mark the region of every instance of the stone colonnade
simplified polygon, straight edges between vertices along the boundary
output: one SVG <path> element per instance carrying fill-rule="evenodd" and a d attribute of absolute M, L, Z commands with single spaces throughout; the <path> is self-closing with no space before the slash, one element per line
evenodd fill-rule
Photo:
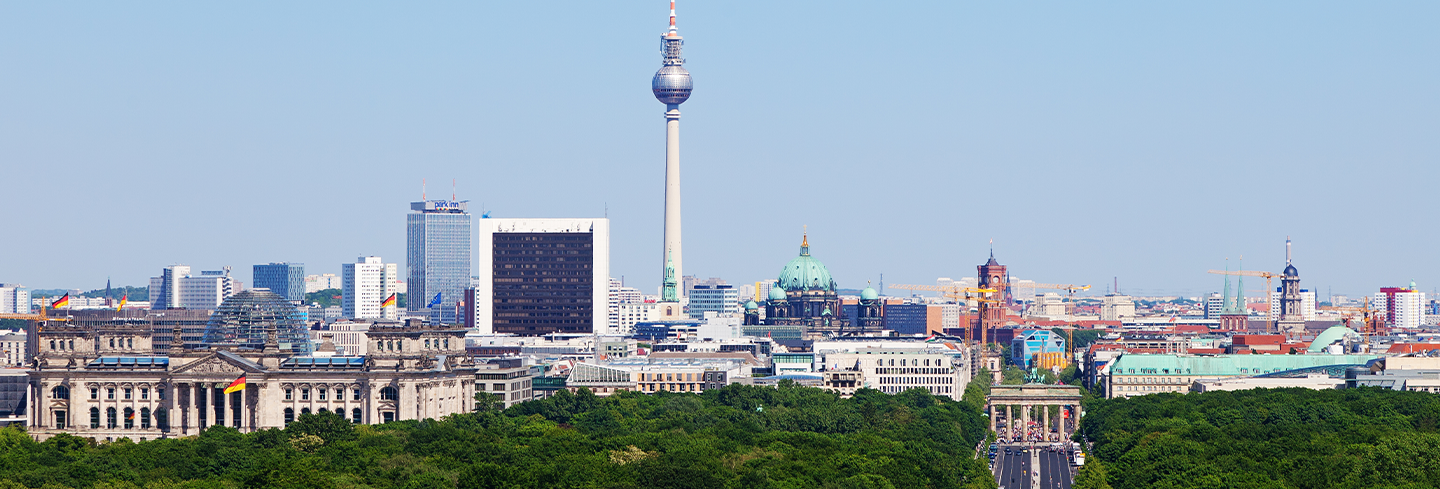
<path fill-rule="evenodd" d="M 1059 406 L 1063 410 L 1068 409 L 1072 414 L 1078 411 L 1078 404 L 1069 404 L 1057 402 L 1037 402 L 1021 404 L 997 404 L 993 402 L 988 407 L 990 430 L 1002 438 L 1030 441 L 1029 426 L 1031 421 L 1038 421 L 1041 439 L 1050 443 L 1049 437 L 1052 430 L 1059 434 L 1059 441 L 1068 441 L 1073 430 L 1064 423 L 1067 419 L 1061 414 L 1051 419 L 1049 406 Z M 1003 412 L 1007 424 L 1003 432 L 999 429 L 996 416 Z M 1024 431 L 1014 431 L 1018 427 L 1025 427 Z"/>

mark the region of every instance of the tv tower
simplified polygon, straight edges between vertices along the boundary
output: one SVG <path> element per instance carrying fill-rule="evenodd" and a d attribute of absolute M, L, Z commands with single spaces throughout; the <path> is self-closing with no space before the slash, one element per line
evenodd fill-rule
<path fill-rule="evenodd" d="M 683 39 L 678 33 L 675 23 L 675 9 L 673 0 L 670 3 L 670 23 L 668 31 L 662 34 L 662 45 L 663 65 L 652 78 L 652 91 L 659 101 L 666 104 L 666 161 L 664 201 L 664 245 L 662 249 L 662 277 L 670 267 L 676 279 L 683 276 L 682 264 L 679 161 L 679 105 L 687 100 L 693 90 L 689 73 L 682 67 L 684 60 L 681 56 Z"/>

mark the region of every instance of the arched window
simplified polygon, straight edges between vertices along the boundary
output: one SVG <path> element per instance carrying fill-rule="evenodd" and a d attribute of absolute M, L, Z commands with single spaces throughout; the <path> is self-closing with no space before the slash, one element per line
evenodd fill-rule
<path fill-rule="evenodd" d="M 109 347 L 112 349 L 116 348 L 115 347 L 115 340 L 114 338 L 110 338 L 109 341 Z"/>
<path fill-rule="evenodd" d="M 288 426 L 288 425 L 294 421 L 295 417 L 295 412 L 293 408 L 284 408 L 284 424 Z"/>
<path fill-rule="evenodd" d="M 130 338 L 126 340 L 127 344 L 127 348 L 132 349 L 134 348 L 133 338 Z"/>
<path fill-rule="evenodd" d="M 92 429 L 98 429 L 100 426 L 100 411 L 98 407 L 91 407 L 90 410 L 90 424 Z"/>
<path fill-rule="evenodd" d="M 116 408 L 112 407 L 106 409 L 106 428 L 112 429 L 117 427 L 117 412 Z"/>
<path fill-rule="evenodd" d="M 388 386 L 380 389 L 380 394 L 381 400 L 398 400 L 398 389 L 392 386 Z"/>
<path fill-rule="evenodd" d="M 162 431 L 168 431 L 170 427 L 168 420 L 168 410 L 163 407 L 155 409 L 154 415 L 157 427 Z"/>
<path fill-rule="evenodd" d="M 64 399 L 68 400 L 70 397 L 70 391 L 67 386 L 57 386 L 52 389 L 52 398 L 57 399 Z"/>
<path fill-rule="evenodd" d="M 151 428 L 151 413 L 150 408 L 146 407 L 140 409 L 140 427 L 143 429 L 147 429 Z"/>
<path fill-rule="evenodd" d="M 394 351 L 394 344 L 393 340 L 387 340 L 386 343 L 386 348 L 384 348 L 388 351 Z"/>
<path fill-rule="evenodd" d="M 133 408 L 126 407 L 123 412 L 124 418 L 123 425 L 125 429 L 133 429 L 135 422 L 135 412 Z"/>
<path fill-rule="evenodd" d="M 424 340 L 424 348 L 429 349 L 431 348 L 431 340 L 427 338 L 427 339 Z"/>
<path fill-rule="evenodd" d="M 396 340 L 396 344 L 395 345 L 397 350 L 399 351 L 403 351 L 403 340 Z"/>
<path fill-rule="evenodd" d="M 301 413 L 303 415 L 307 415 L 312 413 L 308 407 L 306 408 L 302 408 Z"/>
<path fill-rule="evenodd" d="M 49 345 L 51 350 L 55 350 L 56 348 L 56 344 L 55 340 L 50 340 Z"/>
<path fill-rule="evenodd" d="M 445 349 L 449 349 L 450 347 L 448 338 L 447 338 L 443 340 L 444 342 L 444 347 Z"/>
<path fill-rule="evenodd" d="M 66 348 L 68 350 L 72 350 L 75 348 L 74 344 L 74 340 L 72 339 L 73 340 L 69 340 L 68 345 Z"/>
<path fill-rule="evenodd" d="M 356 424 L 362 423 L 362 410 L 358 408 L 352 409 L 352 422 Z"/>

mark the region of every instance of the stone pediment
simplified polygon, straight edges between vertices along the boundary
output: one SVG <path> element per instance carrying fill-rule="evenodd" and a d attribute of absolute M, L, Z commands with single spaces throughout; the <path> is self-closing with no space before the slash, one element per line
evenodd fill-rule
<path fill-rule="evenodd" d="M 172 375 L 186 374 L 203 376 L 210 375 L 235 377 L 247 373 L 258 373 L 262 371 L 250 365 L 214 354 L 212 354 L 182 366 L 173 371 Z"/>

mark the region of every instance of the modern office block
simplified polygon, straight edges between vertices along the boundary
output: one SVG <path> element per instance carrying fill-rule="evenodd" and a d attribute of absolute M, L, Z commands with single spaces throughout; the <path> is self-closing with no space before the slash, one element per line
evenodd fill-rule
<path fill-rule="evenodd" d="M 540 335 L 552 333 L 607 333 L 609 322 L 609 220 L 602 218 L 591 219 L 481 219 L 477 268 L 482 275 L 476 286 L 475 300 L 476 328 L 483 334 L 506 333 L 521 335 Z"/>
<path fill-rule="evenodd" d="M 464 289 L 470 285 L 472 252 L 471 247 L 471 215 L 466 212 L 467 201 L 427 200 L 411 203 L 411 213 L 407 215 L 407 311 L 413 315 L 428 315 L 432 324 L 458 324 Z"/>
<path fill-rule="evenodd" d="M 303 264 L 297 263 L 271 263 L 266 265 L 254 265 L 252 281 L 255 288 L 264 288 L 291 301 L 304 301 L 306 291 L 306 281 Z"/>

